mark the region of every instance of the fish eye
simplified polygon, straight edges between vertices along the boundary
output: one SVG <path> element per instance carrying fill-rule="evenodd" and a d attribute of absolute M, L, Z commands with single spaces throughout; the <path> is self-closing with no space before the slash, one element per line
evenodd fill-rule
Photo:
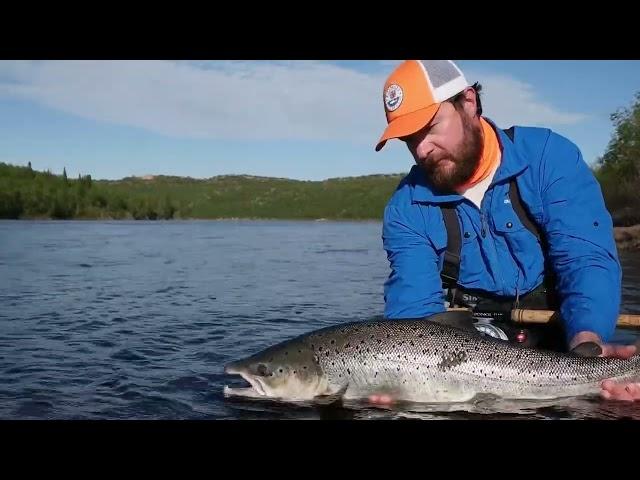
<path fill-rule="evenodd" d="M 256 369 L 257 374 L 261 376 L 266 376 L 269 374 L 268 369 L 265 364 L 259 364 Z"/>

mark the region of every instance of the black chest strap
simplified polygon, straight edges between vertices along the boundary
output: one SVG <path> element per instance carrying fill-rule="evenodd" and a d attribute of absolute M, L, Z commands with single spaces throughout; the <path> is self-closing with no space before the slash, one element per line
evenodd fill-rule
<path fill-rule="evenodd" d="M 447 233 L 447 248 L 444 254 L 444 258 L 443 267 L 441 272 L 441 276 L 445 285 L 455 285 L 459 277 L 461 244 L 461 232 L 457 214 L 455 208 L 455 204 L 442 204 L 441 209 Z"/>

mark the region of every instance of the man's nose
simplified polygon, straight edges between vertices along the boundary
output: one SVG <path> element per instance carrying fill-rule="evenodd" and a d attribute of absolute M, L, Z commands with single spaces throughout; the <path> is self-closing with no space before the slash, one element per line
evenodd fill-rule
<path fill-rule="evenodd" d="M 428 160 L 434 149 L 433 144 L 426 142 L 422 142 L 417 146 L 416 151 L 416 156 L 420 161 L 424 161 Z"/>

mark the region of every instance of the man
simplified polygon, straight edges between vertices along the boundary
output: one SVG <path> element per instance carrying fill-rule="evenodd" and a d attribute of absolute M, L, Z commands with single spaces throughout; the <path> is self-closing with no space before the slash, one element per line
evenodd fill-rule
<path fill-rule="evenodd" d="M 550 285 L 545 298 L 556 297 L 543 305 L 558 310 L 562 321 L 564 347 L 583 354 L 600 355 L 626 358 L 636 353 L 635 346 L 618 346 L 608 343 L 615 330 L 621 295 L 621 273 L 610 215 L 606 209 L 599 186 L 575 144 L 547 128 L 517 127 L 505 132 L 482 114 L 478 84 L 470 85 L 458 67 L 451 61 L 410 61 L 402 62 L 389 76 L 384 86 L 383 99 L 388 125 L 376 147 L 377 152 L 392 138 L 405 142 L 416 164 L 402 181 L 386 206 L 383 225 L 383 241 L 392 272 L 385 284 L 385 318 L 420 318 L 444 311 L 443 279 L 452 289 L 451 301 L 467 293 L 481 302 L 524 306 L 527 298 L 540 298 L 539 291 Z M 602 394 L 605 398 L 640 399 L 640 384 L 618 384 L 603 382 Z"/>

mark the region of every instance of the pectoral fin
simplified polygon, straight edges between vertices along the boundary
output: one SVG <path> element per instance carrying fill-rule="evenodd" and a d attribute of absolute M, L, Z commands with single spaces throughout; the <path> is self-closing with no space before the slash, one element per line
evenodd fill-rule
<path fill-rule="evenodd" d="M 317 404 L 326 406 L 333 405 L 340 405 L 342 402 L 343 396 L 346 391 L 348 387 L 347 383 L 336 392 L 331 394 L 321 395 L 315 396 L 313 401 Z"/>

